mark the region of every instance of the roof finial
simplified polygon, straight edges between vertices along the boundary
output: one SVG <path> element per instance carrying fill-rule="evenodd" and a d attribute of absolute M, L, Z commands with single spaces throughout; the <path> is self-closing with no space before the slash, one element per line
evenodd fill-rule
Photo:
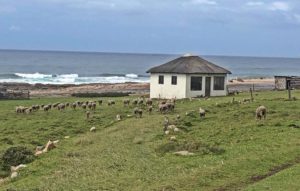
<path fill-rule="evenodd" d="M 190 57 L 194 55 L 190 53 L 189 53 L 187 53 L 182 56 L 184 57 Z"/>

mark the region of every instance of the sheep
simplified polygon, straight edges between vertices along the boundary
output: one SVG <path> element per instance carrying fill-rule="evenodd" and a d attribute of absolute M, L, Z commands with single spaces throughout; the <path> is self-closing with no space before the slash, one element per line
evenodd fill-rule
<path fill-rule="evenodd" d="M 138 104 L 138 100 L 136 99 L 135 98 L 132 102 L 133 105 L 137 105 Z"/>
<path fill-rule="evenodd" d="M 48 105 L 47 105 L 43 107 L 43 109 L 46 113 L 47 112 L 50 110 L 50 106 Z"/>
<path fill-rule="evenodd" d="M 45 105 L 43 103 L 41 106 L 42 110 L 43 109 Z"/>
<path fill-rule="evenodd" d="M 33 111 L 32 108 L 27 108 L 25 111 L 26 115 L 27 114 L 33 113 L 31 112 Z"/>
<path fill-rule="evenodd" d="M 181 119 L 179 118 L 181 118 L 179 114 L 177 114 L 176 119 L 179 120 Z"/>
<path fill-rule="evenodd" d="M 168 111 L 168 105 L 166 104 L 159 104 L 158 108 L 159 106 L 159 111 L 162 113 L 166 113 L 164 112 Z"/>
<path fill-rule="evenodd" d="M 151 99 L 147 99 L 146 102 L 147 107 L 148 106 L 152 106 L 153 102 Z"/>
<path fill-rule="evenodd" d="M 205 118 L 206 112 L 205 110 L 200 107 L 199 110 L 200 119 L 201 118 Z"/>
<path fill-rule="evenodd" d="M 103 101 L 102 100 L 98 100 L 99 107 L 101 104 L 102 106 Z"/>
<path fill-rule="evenodd" d="M 96 110 L 96 102 L 93 102 L 92 105 L 92 110 Z"/>
<path fill-rule="evenodd" d="M 70 103 L 66 103 L 65 106 L 65 107 L 69 107 L 70 105 Z"/>
<path fill-rule="evenodd" d="M 77 104 L 75 103 L 74 102 L 71 106 L 73 110 L 76 110 Z"/>
<path fill-rule="evenodd" d="M 84 103 L 80 106 L 84 109 L 88 108 L 87 107 L 85 103 Z"/>
<path fill-rule="evenodd" d="M 149 114 L 151 114 L 153 110 L 153 107 L 151 106 L 149 106 L 148 109 Z"/>
<path fill-rule="evenodd" d="M 93 105 L 92 106 L 92 102 L 89 102 L 87 105 L 88 108 L 91 109 L 92 109 Z"/>
<path fill-rule="evenodd" d="M 90 113 L 91 115 L 90 111 L 86 111 L 86 119 L 89 119 L 90 117 Z"/>
<path fill-rule="evenodd" d="M 91 127 L 90 130 L 90 132 L 96 132 L 96 127 Z"/>
<path fill-rule="evenodd" d="M 261 120 L 262 118 L 265 119 L 266 119 L 267 110 L 265 106 L 259 106 L 256 110 L 256 119 L 259 120 L 257 119 Z"/>
<path fill-rule="evenodd" d="M 65 109 L 66 107 L 66 105 L 62 103 L 58 105 L 57 108 L 57 109 L 61 111 Z"/>
<path fill-rule="evenodd" d="M 54 108 L 55 108 L 61 103 L 56 103 L 51 106 Z"/>
<path fill-rule="evenodd" d="M 74 102 L 78 105 L 76 106 L 81 106 L 83 103 L 80 101 L 78 101 Z"/>
<path fill-rule="evenodd" d="M 138 108 L 134 108 L 134 113 L 136 117 L 137 119 L 137 117 L 142 118 L 143 110 Z"/>
<path fill-rule="evenodd" d="M 111 100 L 108 101 L 108 106 L 115 105 L 115 101 Z"/>
<path fill-rule="evenodd" d="M 169 119 L 166 115 L 164 118 L 164 126 L 163 131 L 166 132 L 170 123 L 169 124 Z"/>
<path fill-rule="evenodd" d="M 116 114 L 116 119 L 117 121 L 121 121 L 122 119 L 122 117 L 119 113 L 117 116 Z"/>
<path fill-rule="evenodd" d="M 143 105 L 144 101 L 143 99 L 139 99 L 138 102 L 139 105 Z"/>
<path fill-rule="evenodd" d="M 16 113 L 22 113 L 23 109 L 23 106 L 17 106 L 15 109 Z"/>
<path fill-rule="evenodd" d="M 130 100 L 128 99 L 127 99 L 123 100 L 124 107 L 125 106 L 129 106 L 130 102 Z"/>

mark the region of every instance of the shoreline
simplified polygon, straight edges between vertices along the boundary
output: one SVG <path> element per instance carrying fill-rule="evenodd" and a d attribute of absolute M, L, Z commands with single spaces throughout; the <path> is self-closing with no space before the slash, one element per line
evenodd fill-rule
<path fill-rule="evenodd" d="M 16 83 L 0 83 L 0 89 L 6 89 L 12 91 L 30 91 L 30 97 L 69 97 L 75 93 L 99 93 L 116 92 L 125 93 L 144 94 L 149 93 L 150 89 L 150 84 L 142 82 L 127 82 L 125 83 L 102 83 L 80 84 L 62 84 L 57 85 L 51 84 L 38 84 Z M 247 91 L 254 86 L 254 91 L 269 90 L 273 90 L 275 87 L 275 78 L 251 79 L 239 79 L 229 80 L 228 85 L 228 91 Z"/>

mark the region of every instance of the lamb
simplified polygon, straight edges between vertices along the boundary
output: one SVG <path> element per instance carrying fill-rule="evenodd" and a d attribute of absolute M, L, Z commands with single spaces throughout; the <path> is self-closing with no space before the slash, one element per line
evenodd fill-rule
<path fill-rule="evenodd" d="M 135 108 L 134 111 L 134 113 L 136 117 L 137 119 L 137 117 L 142 118 L 143 110 L 138 108 Z"/>
<path fill-rule="evenodd" d="M 205 110 L 200 107 L 199 110 L 200 119 L 201 118 L 205 118 L 206 112 Z"/>
<path fill-rule="evenodd" d="M 261 120 L 262 118 L 265 119 L 266 119 L 267 110 L 265 106 L 259 106 L 256 110 L 256 119 L 259 120 L 257 119 Z"/>

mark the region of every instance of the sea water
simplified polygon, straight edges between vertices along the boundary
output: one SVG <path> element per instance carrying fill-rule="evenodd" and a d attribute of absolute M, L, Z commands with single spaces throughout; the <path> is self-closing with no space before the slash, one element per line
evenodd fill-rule
<path fill-rule="evenodd" d="M 181 55 L 153 54 L 138 54 L 116 53 L 82 52 L 45 51 L 32 51 L 10 50 L 0 50 L 0 82 L 15 82 L 35 84 L 35 83 L 50 84 L 74 84 L 97 83 L 113 83 L 136 82 L 149 82 L 149 75 L 145 72 L 150 68 L 165 63 L 180 56 Z M 300 58 L 276 58 L 246 57 L 220 56 L 201 56 L 206 59 L 220 66 L 224 67 L 232 72 L 231 78 L 242 77 L 247 78 L 272 77 L 275 75 L 293 75 L 300 76 Z"/>

